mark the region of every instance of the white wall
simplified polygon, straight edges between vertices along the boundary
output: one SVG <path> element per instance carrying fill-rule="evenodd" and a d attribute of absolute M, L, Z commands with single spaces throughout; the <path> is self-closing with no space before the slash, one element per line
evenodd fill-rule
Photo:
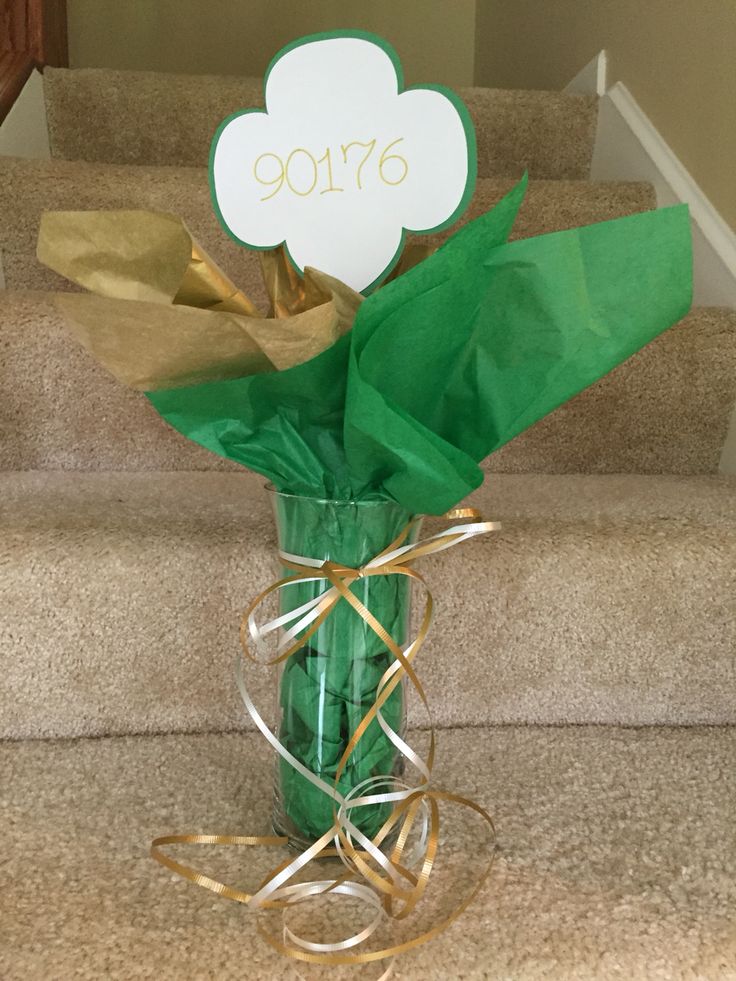
<path fill-rule="evenodd" d="M 48 158 L 50 155 L 43 90 L 42 75 L 37 71 L 33 71 L 18 98 L 0 128 L 0 155 L 33 158 Z"/>

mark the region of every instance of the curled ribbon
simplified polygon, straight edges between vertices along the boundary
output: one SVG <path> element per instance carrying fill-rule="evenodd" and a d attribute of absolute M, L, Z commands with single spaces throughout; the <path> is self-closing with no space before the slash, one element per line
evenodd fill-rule
<path fill-rule="evenodd" d="M 297 856 L 278 865 L 249 893 L 225 884 L 172 859 L 160 849 L 171 844 L 199 844 L 273 847 L 289 843 L 283 836 L 166 835 L 152 841 L 151 856 L 173 872 L 225 898 L 261 909 L 283 909 L 319 895 L 347 896 L 365 903 L 374 915 L 364 930 L 334 943 L 317 943 L 298 936 L 285 923 L 281 937 L 258 925 L 259 932 L 275 950 L 296 960 L 325 965 L 360 964 L 392 958 L 437 936 L 455 920 L 475 898 L 491 872 L 495 850 L 495 832 L 491 816 L 474 801 L 430 787 L 435 751 L 435 738 L 426 694 L 412 664 L 426 637 L 432 617 L 433 600 L 425 579 L 411 566 L 414 561 L 500 528 L 497 522 L 484 521 L 474 508 L 459 508 L 444 516 L 450 520 L 466 520 L 417 543 L 405 544 L 419 518 L 412 520 L 382 553 L 357 569 L 334 563 L 280 552 L 282 563 L 292 574 L 275 582 L 257 596 L 246 611 L 241 622 L 242 651 L 237 656 L 236 680 L 244 706 L 262 734 L 285 761 L 333 801 L 333 827 Z M 265 663 L 275 665 L 288 659 L 313 635 L 340 601 L 348 602 L 396 658 L 378 682 L 375 701 L 352 735 L 342 755 L 332 785 L 316 776 L 284 747 L 258 711 L 246 687 L 243 670 L 246 659 L 262 664 L 251 649 L 262 650 L 270 634 L 280 632 L 275 657 Z M 447 916 L 417 937 L 376 950 L 357 951 L 387 917 L 400 921 L 410 915 L 425 892 L 439 847 L 439 802 L 452 802 L 476 812 L 487 824 L 490 842 L 488 862 L 469 895 Z M 404 649 L 397 642 L 349 588 L 357 579 L 379 575 L 404 575 L 423 586 L 425 601 L 418 634 Z M 393 745 L 420 773 L 419 784 L 413 788 L 392 776 L 371 777 L 343 796 L 336 788 L 349 758 L 374 718 Z M 430 741 L 427 759 L 423 759 L 385 720 L 380 709 L 405 677 L 411 682 L 427 714 Z M 326 590 L 306 603 L 261 625 L 256 614 L 267 597 L 296 583 L 324 581 Z M 372 840 L 362 833 L 351 819 L 351 810 L 391 802 L 392 812 Z M 338 856 L 346 870 L 336 878 L 291 882 L 297 874 L 315 858 Z M 419 827 L 416 844 L 406 853 L 411 832 Z M 391 835 L 394 841 L 387 855 L 380 846 Z M 392 965 L 380 976 L 387 979 Z"/>

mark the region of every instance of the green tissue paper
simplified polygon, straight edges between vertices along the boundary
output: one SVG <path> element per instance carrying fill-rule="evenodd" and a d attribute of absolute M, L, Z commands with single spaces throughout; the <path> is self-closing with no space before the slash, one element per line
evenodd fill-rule
<path fill-rule="evenodd" d="M 691 306 L 691 244 L 688 208 L 683 205 L 514 242 L 506 241 L 526 188 L 525 178 L 491 211 L 462 228 L 434 254 L 366 299 L 357 311 L 352 331 L 314 359 L 285 371 L 149 393 L 152 404 L 180 432 L 204 446 L 267 476 L 278 489 L 293 493 L 348 499 L 393 499 L 412 513 L 441 514 L 483 482 L 478 462 L 619 364 L 683 316 Z"/>

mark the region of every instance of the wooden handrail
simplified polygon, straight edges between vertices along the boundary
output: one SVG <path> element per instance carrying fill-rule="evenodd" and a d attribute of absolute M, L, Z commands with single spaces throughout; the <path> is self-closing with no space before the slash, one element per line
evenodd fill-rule
<path fill-rule="evenodd" d="M 0 124 L 12 107 L 34 67 L 42 68 L 46 65 L 68 66 L 68 54 L 66 0 L 0 0 Z"/>

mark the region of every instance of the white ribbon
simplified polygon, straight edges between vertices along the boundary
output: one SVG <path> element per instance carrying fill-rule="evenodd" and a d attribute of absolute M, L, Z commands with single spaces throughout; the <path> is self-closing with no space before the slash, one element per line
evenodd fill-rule
<path fill-rule="evenodd" d="M 417 790 L 391 776 L 369 778 L 344 797 L 333 786 L 316 775 L 290 753 L 270 729 L 258 711 L 247 689 L 243 673 L 244 659 L 239 652 L 236 665 L 236 681 L 244 706 L 257 727 L 282 759 L 336 804 L 336 824 L 261 887 L 252 897 L 251 904 L 257 907 L 273 899 L 297 903 L 329 891 L 361 900 L 376 910 L 373 921 L 360 932 L 337 943 L 319 944 L 304 940 L 284 926 L 285 935 L 291 942 L 305 950 L 322 953 L 342 951 L 361 944 L 373 934 L 385 918 L 379 897 L 371 887 L 361 883 L 347 882 L 335 887 L 333 880 L 319 880 L 285 885 L 334 839 L 336 850 L 347 869 L 354 870 L 343 849 L 338 832 L 338 826 L 350 841 L 357 841 L 395 883 L 401 885 L 402 875 L 381 849 L 350 820 L 350 811 L 363 806 L 404 801 Z M 316 620 L 328 602 L 333 602 L 339 593 L 335 586 L 329 586 L 323 592 L 296 608 L 260 625 L 253 610 L 248 617 L 248 629 L 256 651 L 263 652 L 267 638 L 276 631 L 282 631 L 276 650 L 278 657 L 295 644 L 300 634 Z M 362 569 L 372 569 L 398 561 L 405 555 L 440 539 L 448 539 L 433 549 L 436 553 L 501 526 L 496 522 L 475 522 L 454 526 L 417 543 L 400 546 L 369 561 Z M 387 723 L 379 707 L 375 715 L 382 730 L 398 752 L 410 761 L 421 774 L 420 787 L 430 782 L 431 774 L 429 766 Z M 404 867 L 410 869 L 421 862 L 426 852 L 429 822 L 426 805 L 423 803 L 418 841 Z M 325 561 L 281 551 L 279 555 L 283 562 L 308 568 L 321 569 Z M 377 689 L 377 699 L 401 666 L 397 659 L 381 677 Z M 401 789 L 365 795 L 361 792 L 377 782 L 389 783 Z M 308 582 L 325 581 L 323 576 L 286 581 L 281 588 Z M 404 655 L 410 658 L 414 648 L 414 641 L 403 648 Z"/>
<path fill-rule="evenodd" d="M 500 527 L 496 522 L 475 521 L 446 529 L 418 543 L 402 545 L 380 554 L 357 570 L 281 551 L 281 561 L 296 567 L 297 574 L 274 584 L 254 601 L 246 620 L 247 630 L 257 652 L 264 653 L 267 639 L 276 631 L 283 631 L 276 646 L 277 660 L 300 646 L 300 638 L 328 608 L 347 596 L 334 582 L 343 577 L 350 582 L 373 569 L 375 574 L 407 574 L 419 580 L 427 591 L 427 604 L 419 636 L 403 648 L 391 642 L 385 630 L 361 603 L 357 611 L 393 651 L 395 658 L 378 683 L 374 705 L 371 711 L 394 748 L 415 767 L 421 777 L 415 788 L 391 775 L 369 777 L 344 796 L 331 784 L 317 776 L 287 750 L 265 722 L 249 694 L 244 677 L 245 654 L 239 653 L 236 665 L 236 683 L 246 710 L 263 736 L 287 764 L 334 802 L 335 824 L 316 841 L 270 877 L 251 895 L 223 884 L 162 854 L 161 846 L 175 843 L 265 845 L 280 844 L 283 839 L 200 835 L 170 835 L 155 839 L 151 846 L 154 859 L 201 886 L 258 909 L 280 904 L 284 909 L 319 895 L 351 897 L 367 905 L 373 915 L 369 923 L 353 935 L 332 943 L 320 943 L 303 939 L 285 922 L 281 947 L 273 936 L 260 930 L 272 945 L 298 960 L 312 960 L 335 954 L 337 959 L 327 963 L 363 963 L 389 959 L 389 965 L 377 981 L 389 978 L 396 954 L 436 936 L 463 911 L 489 874 L 493 858 L 472 895 L 458 905 L 451 916 L 414 940 L 363 953 L 350 952 L 370 938 L 386 919 L 393 900 L 404 900 L 405 906 L 395 916 L 407 915 L 418 901 L 429 878 L 439 838 L 437 800 L 449 800 L 471 808 L 484 818 L 493 834 L 492 818 L 472 801 L 430 788 L 431 766 L 387 722 L 377 704 L 388 686 L 395 686 L 397 672 L 405 672 L 417 688 L 427 712 L 430 733 L 433 727 L 423 691 L 411 663 L 429 627 L 431 597 L 422 577 L 408 567 L 418 557 L 443 550 Z M 318 596 L 260 626 L 255 612 L 267 594 L 304 582 L 328 582 L 334 580 Z M 342 877 L 304 882 L 289 881 L 334 842 L 336 853 L 350 874 L 363 876 L 364 882 Z M 350 816 L 357 808 L 391 803 L 395 809 L 373 841 L 361 832 Z M 394 863 L 378 845 L 394 826 L 399 828 L 400 858 Z M 447 517 L 480 517 L 474 509 L 460 509 Z M 385 881 L 364 861 L 367 854 L 386 875 Z M 405 835 L 416 834 L 416 841 L 407 853 Z M 311 577 L 309 569 L 322 571 Z M 415 877 L 413 870 L 421 865 L 421 870 Z M 407 536 L 409 525 L 399 540 Z"/>

